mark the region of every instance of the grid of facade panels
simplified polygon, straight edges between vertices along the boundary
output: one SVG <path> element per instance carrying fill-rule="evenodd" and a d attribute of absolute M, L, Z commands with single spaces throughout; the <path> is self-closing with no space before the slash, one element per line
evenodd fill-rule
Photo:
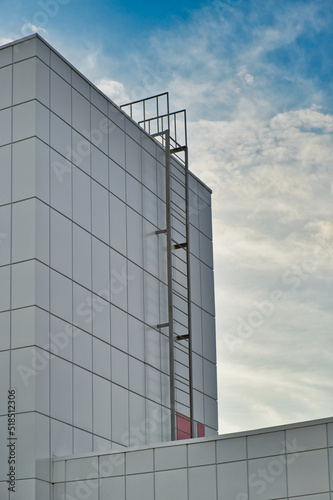
<path fill-rule="evenodd" d="M 119 500 L 166 500 L 170 498 L 185 500 L 201 500 L 205 498 L 212 500 L 331 500 L 333 493 L 333 419 L 315 421 L 223 436 L 213 439 L 204 439 L 164 445 L 156 445 L 122 453 L 104 454 L 87 457 L 70 457 L 66 460 L 54 461 L 54 500 L 77 498 L 86 495 L 93 500 L 108 500 L 112 498 Z"/>
<path fill-rule="evenodd" d="M 18 490 L 17 499 L 26 497 L 33 478 L 37 478 L 38 498 L 47 498 L 51 473 L 51 457 L 77 453 L 105 451 L 115 447 L 140 445 L 170 440 L 169 338 L 155 327 L 167 321 L 167 283 L 166 240 L 155 232 L 165 226 L 165 153 L 159 146 L 55 52 L 38 37 L 34 36 L 0 50 L 0 316 L 0 427 L 6 436 L 6 400 L 8 387 L 15 388 L 17 395 L 17 421 L 21 448 L 17 468 Z M 216 380 L 211 387 L 211 369 L 215 364 L 214 346 L 199 339 L 203 332 L 210 338 L 214 311 L 207 306 L 205 294 L 200 292 L 193 299 L 193 317 L 200 318 L 200 330 L 196 332 L 198 360 L 194 372 L 196 395 L 195 419 L 206 425 L 207 434 L 217 429 L 215 392 Z M 193 176 L 191 181 L 194 203 L 193 227 L 200 242 L 199 253 L 193 248 L 194 283 L 198 286 L 213 286 L 212 269 L 206 261 L 206 239 L 212 238 L 208 210 L 201 210 L 200 202 L 208 192 Z M 0 466 L 0 497 L 7 499 L 6 467 Z M 0 462 L 5 465 L 6 457 L 2 447 Z"/>

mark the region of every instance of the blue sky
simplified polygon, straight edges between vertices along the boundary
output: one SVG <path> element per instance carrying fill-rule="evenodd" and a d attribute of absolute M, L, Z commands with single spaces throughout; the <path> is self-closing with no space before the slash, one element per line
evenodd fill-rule
<path fill-rule="evenodd" d="M 333 230 L 332 212 L 333 180 L 333 103 L 332 98 L 333 54 L 333 4 L 331 0 L 218 0 L 211 2 L 170 1 L 163 5 L 159 3 L 91 0 L 50 0 L 54 9 L 45 14 L 46 2 L 10 0 L 0 3 L 0 41 L 5 42 L 37 30 L 51 44 L 118 104 L 166 91 L 170 91 L 171 103 L 175 109 L 188 109 L 191 170 L 214 189 L 213 206 L 220 412 L 220 432 L 237 431 L 333 415 L 333 366 L 332 362 Z"/>

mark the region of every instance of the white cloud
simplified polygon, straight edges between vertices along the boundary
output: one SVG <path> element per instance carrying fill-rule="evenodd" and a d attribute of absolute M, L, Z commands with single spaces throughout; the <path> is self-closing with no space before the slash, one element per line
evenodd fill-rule
<path fill-rule="evenodd" d="M 26 36 L 33 33 L 37 33 L 48 34 L 47 30 L 41 27 L 39 27 L 31 23 L 26 23 L 21 27 L 21 31 L 24 36 Z"/>
<path fill-rule="evenodd" d="M 104 78 L 99 80 L 95 81 L 96 86 L 112 100 L 117 104 L 120 105 L 124 104 L 130 100 L 127 94 L 126 90 L 124 86 L 121 82 L 110 80 Z"/>

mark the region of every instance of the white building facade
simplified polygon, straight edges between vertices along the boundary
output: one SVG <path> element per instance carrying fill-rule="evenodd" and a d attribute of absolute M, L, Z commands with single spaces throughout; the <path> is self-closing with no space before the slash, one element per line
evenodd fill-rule
<path fill-rule="evenodd" d="M 218 437 L 214 289 L 210 189 L 188 171 L 185 112 L 170 113 L 167 93 L 120 109 L 40 37 L 35 35 L 0 47 L 0 500 L 165 500 L 172 497 L 176 500 L 290 500 L 332 500 L 333 420 L 310 423 Z"/>
<path fill-rule="evenodd" d="M 167 200 L 166 153 L 162 146 L 100 92 L 38 36 L 34 35 L 0 48 L 0 322 L 1 328 L 0 347 L 1 393 L 0 401 L 1 457 L 0 497 L 7 500 L 8 390 L 15 390 L 16 438 L 15 498 L 40 498 L 47 499 L 51 492 L 51 456 L 107 451 L 116 448 L 217 434 L 216 362 L 210 189 L 189 173 L 185 190 L 184 166 L 172 154 L 169 159 L 171 200 Z M 171 346 L 169 333 L 170 299 L 169 270 L 171 272 L 173 341 Z M 171 268 L 168 259 L 168 234 L 172 243 Z M 173 205 L 167 234 L 167 206 Z M 185 222 L 185 193 L 188 197 L 188 218 Z M 191 350 L 188 337 L 192 315 Z M 192 278 L 191 291 L 188 287 L 189 271 Z"/>

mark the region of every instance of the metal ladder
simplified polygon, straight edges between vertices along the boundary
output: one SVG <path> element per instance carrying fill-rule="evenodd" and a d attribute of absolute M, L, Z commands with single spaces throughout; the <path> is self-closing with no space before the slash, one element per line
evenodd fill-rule
<path fill-rule="evenodd" d="M 192 373 L 191 310 L 190 256 L 189 239 L 189 215 L 188 156 L 186 114 L 185 110 L 170 113 L 169 106 L 169 93 L 165 93 L 126 104 L 120 107 L 149 134 L 161 144 L 165 151 L 166 195 L 166 227 L 155 231 L 159 235 L 166 235 L 167 247 L 168 322 L 156 325 L 159 330 L 168 328 L 169 336 L 170 394 L 171 422 L 171 439 L 175 441 L 182 430 L 178 428 L 179 415 L 186 418 L 189 423 L 189 438 L 193 436 L 193 396 Z"/>

